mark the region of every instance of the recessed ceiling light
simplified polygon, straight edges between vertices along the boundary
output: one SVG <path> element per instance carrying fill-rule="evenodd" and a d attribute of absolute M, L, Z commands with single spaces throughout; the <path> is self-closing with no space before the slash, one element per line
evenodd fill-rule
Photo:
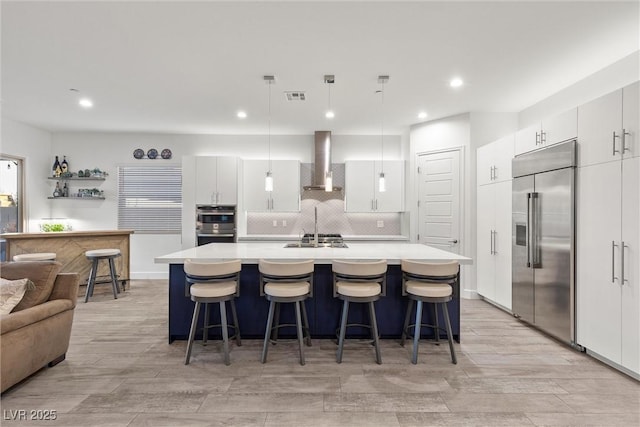
<path fill-rule="evenodd" d="M 463 80 L 459 78 L 455 77 L 457 78 L 453 78 L 450 82 L 450 86 L 455 88 L 463 85 Z"/>
<path fill-rule="evenodd" d="M 81 98 L 78 102 L 80 106 L 84 107 L 85 108 L 89 108 L 93 107 L 93 103 L 90 99 L 86 98 Z"/>
<path fill-rule="evenodd" d="M 427 117 L 427 113 L 425 112 L 421 112 L 418 114 L 418 118 L 421 119 L 425 119 Z"/>
<path fill-rule="evenodd" d="M 247 113 L 244 111 L 238 111 L 237 113 L 237 117 L 243 119 L 247 117 Z"/>
<path fill-rule="evenodd" d="M 334 111 L 330 110 L 326 112 L 325 115 L 326 118 L 331 119 L 335 117 Z"/>

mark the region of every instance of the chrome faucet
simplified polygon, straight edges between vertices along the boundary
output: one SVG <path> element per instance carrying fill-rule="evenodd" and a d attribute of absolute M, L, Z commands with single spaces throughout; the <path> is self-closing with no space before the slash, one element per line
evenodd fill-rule
<path fill-rule="evenodd" d="M 315 206 L 314 209 L 314 247 L 318 247 L 318 213 L 317 206 Z"/>

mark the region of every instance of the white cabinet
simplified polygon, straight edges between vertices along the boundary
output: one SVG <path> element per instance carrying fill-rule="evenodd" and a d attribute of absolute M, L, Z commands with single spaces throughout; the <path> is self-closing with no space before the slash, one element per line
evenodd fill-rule
<path fill-rule="evenodd" d="M 477 149 L 477 185 L 482 185 L 494 182 L 499 182 L 512 179 L 511 165 L 514 154 L 514 144 L 515 136 L 512 134 Z"/>
<path fill-rule="evenodd" d="M 237 177 L 238 161 L 236 157 L 200 156 L 195 156 L 195 204 L 202 204 L 237 205 Z"/>
<path fill-rule="evenodd" d="M 404 210 L 404 162 L 391 160 L 382 162 L 378 161 L 345 161 L 345 211 L 350 212 L 400 212 Z M 379 191 L 379 174 L 384 171 L 386 188 L 384 192 Z"/>
<path fill-rule="evenodd" d="M 640 228 L 639 224 L 640 210 L 640 157 L 632 157 L 619 161 L 594 164 L 578 168 L 577 222 L 577 342 L 590 351 L 640 375 L 640 353 L 639 348 L 640 326 Z"/>
<path fill-rule="evenodd" d="M 561 142 L 571 139 L 576 138 L 578 132 L 577 113 L 577 108 L 573 108 L 558 115 L 546 118 L 541 122 L 520 130 L 516 132 L 515 141 L 515 155 L 521 154 Z"/>
<path fill-rule="evenodd" d="M 511 220 L 512 180 L 478 186 L 477 191 L 477 263 L 477 290 L 480 295 L 510 310 L 512 305 L 511 296 L 512 283 L 511 278 Z"/>
<path fill-rule="evenodd" d="M 605 162 L 616 161 L 628 157 L 635 157 L 640 155 L 640 146 L 638 146 L 639 114 L 638 104 L 640 87 L 640 83 L 636 83 L 603 96 L 583 105 L 578 108 L 578 140 L 579 144 L 578 157 L 578 166 L 586 166 Z"/>
<path fill-rule="evenodd" d="M 269 169 L 269 160 L 244 160 L 243 171 L 243 199 L 245 211 L 263 211 L 296 212 L 300 211 L 300 162 L 296 160 L 271 160 L 271 167 L 274 191 L 269 192 L 265 191 L 265 179 L 266 173 Z"/>

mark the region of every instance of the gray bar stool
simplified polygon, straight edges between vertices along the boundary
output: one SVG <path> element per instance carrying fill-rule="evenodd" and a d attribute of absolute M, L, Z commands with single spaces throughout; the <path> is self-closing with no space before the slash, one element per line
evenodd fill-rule
<path fill-rule="evenodd" d="M 262 364 L 266 362 L 270 337 L 276 343 L 278 335 L 278 328 L 295 325 L 291 324 L 279 324 L 280 303 L 295 303 L 297 336 L 299 347 L 299 358 L 301 366 L 305 364 L 304 351 L 304 341 L 311 346 L 308 318 L 304 302 L 308 298 L 313 297 L 313 284 L 314 260 L 290 262 L 259 260 L 260 282 L 260 294 L 270 301 L 269 310 L 261 359 Z M 274 313 L 276 317 L 274 326 Z"/>
<path fill-rule="evenodd" d="M 376 360 L 378 364 L 382 363 L 379 345 L 379 339 L 374 302 L 386 294 L 386 278 L 387 264 L 386 260 L 370 261 L 342 261 L 334 260 L 332 264 L 333 276 L 333 288 L 334 296 L 343 300 L 343 307 L 340 326 L 338 348 L 336 358 L 337 363 L 341 364 L 345 337 L 347 327 L 356 326 L 370 328 L 373 342 L 375 346 Z M 348 324 L 349 303 L 368 303 L 370 324 L 366 325 L 358 324 Z"/>
<path fill-rule="evenodd" d="M 16 255 L 12 258 L 14 262 L 31 261 L 56 261 L 56 253 L 26 253 L 24 254 L 20 254 Z"/>
<path fill-rule="evenodd" d="M 403 274 L 402 285 L 403 296 L 409 296 L 409 301 L 400 343 L 403 347 L 410 327 L 414 326 L 412 363 L 416 365 L 417 361 L 421 325 L 432 328 L 436 342 L 439 342 L 440 328 L 438 318 L 437 307 L 441 306 L 444 318 L 451 356 L 452 364 L 457 364 L 457 361 L 453 344 L 453 338 L 447 304 L 452 298 L 453 286 L 459 278 L 459 263 L 455 261 L 443 263 L 434 263 L 406 260 L 402 260 L 402 270 Z M 434 324 L 422 324 L 422 318 L 423 302 L 433 304 Z M 409 325 L 414 301 L 417 301 L 415 324 Z"/>
<path fill-rule="evenodd" d="M 236 344 L 241 347 L 241 339 L 234 298 L 239 296 L 239 285 L 241 266 L 241 260 L 234 260 L 214 262 L 186 259 L 184 263 L 184 269 L 186 276 L 186 290 L 188 295 L 195 304 L 186 352 L 185 365 L 189 364 L 201 306 L 203 303 L 205 308 L 204 313 L 203 335 L 202 344 L 206 345 L 208 338 L 208 329 L 215 327 L 220 327 L 222 333 L 225 365 L 230 365 L 228 328 L 234 328 Z M 215 303 L 219 303 L 221 324 L 209 325 L 209 303 Z M 228 300 L 230 303 L 234 325 L 228 325 L 227 319 L 226 306 Z"/>
<path fill-rule="evenodd" d="M 88 280 L 86 293 L 84 303 L 88 302 L 89 297 L 93 296 L 99 261 L 102 260 L 108 260 L 114 299 L 117 299 L 117 294 L 121 290 L 118 288 L 116 271 L 114 263 L 114 259 L 121 256 L 121 253 L 119 249 L 98 249 L 94 250 L 89 250 L 85 252 L 85 256 L 92 262 L 92 264 Z"/>

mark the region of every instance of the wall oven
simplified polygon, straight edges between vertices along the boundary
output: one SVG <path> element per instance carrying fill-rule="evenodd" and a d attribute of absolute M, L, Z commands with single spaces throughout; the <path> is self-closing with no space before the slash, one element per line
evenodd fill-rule
<path fill-rule="evenodd" d="M 198 246 L 210 243 L 232 243 L 236 242 L 236 206 L 226 205 L 228 206 L 216 205 L 196 205 L 196 241 Z"/>

